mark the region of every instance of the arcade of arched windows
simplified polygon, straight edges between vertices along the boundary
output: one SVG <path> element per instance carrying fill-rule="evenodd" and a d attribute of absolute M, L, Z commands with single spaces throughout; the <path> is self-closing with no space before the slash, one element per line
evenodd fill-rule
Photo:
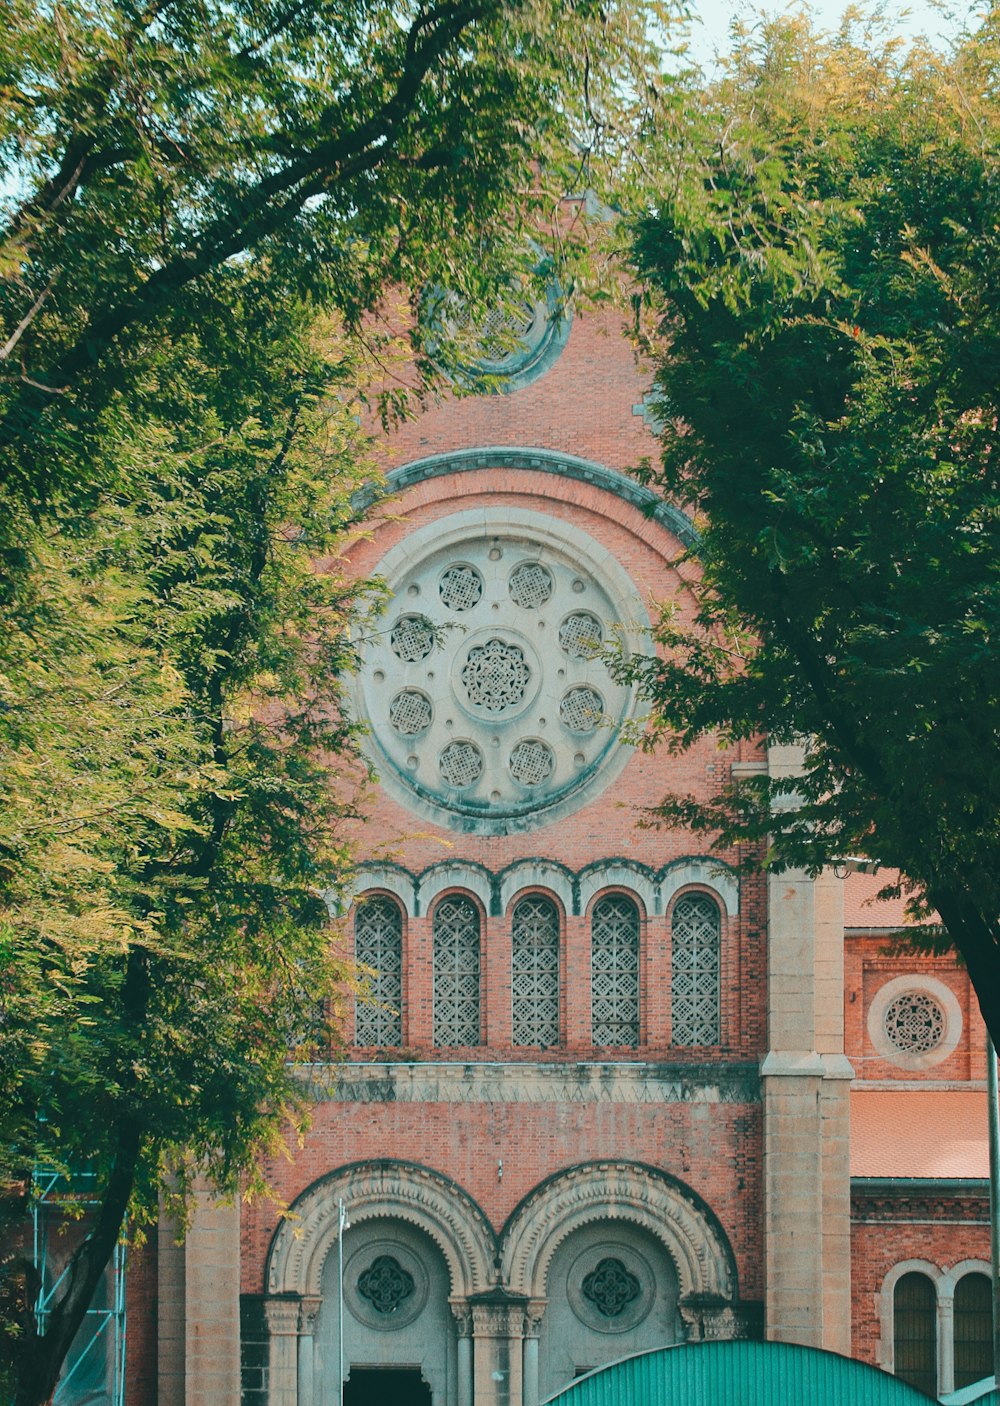
<path fill-rule="evenodd" d="M 884 1281 L 880 1297 L 881 1344 L 878 1358 L 880 1366 L 934 1398 L 971 1385 L 992 1374 L 992 1298 L 990 1268 L 984 1261 L 964 1260 L 946 1272 L 924 1260 L 907 1260 L 895 1265 Z"/>
<path fill-rule="evenodd" d="M 643 895 L 620 886 L 595 891 L 580 916 L 569 915 L 562 895 L 537 886 L 511 893 L 503 916 L 489 916 L 484 894 L 445 885 L 433 898 L 426 913 L 416 916 L 399 895 L 379 888 L 361 893 L 353 911 L 354 954 L 366 983 L 355 1003 L 354 1045 L 364 1048 L 507 1049 L 525 1057 L 585 1048 L 625 1057 L 653 1048 L 698 1051 L 736 1045 L 735 1017 L 724 1006 L 724 992 L 738 984 L 736 927 L 724 897 L 706 886 L 687 886 L 674 893 L 664 915 L 651 915 Z"/>

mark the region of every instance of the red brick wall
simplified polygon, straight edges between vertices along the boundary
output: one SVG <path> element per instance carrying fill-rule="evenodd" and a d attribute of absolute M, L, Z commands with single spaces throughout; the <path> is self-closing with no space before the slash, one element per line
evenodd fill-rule
<path fill-rule="evenodd" d="M 938 1081 L 984 1080 L 986 1076 L 985 1056 L 986 1032 L 974 993 L 965 970 L 951 957 L 923 957 L 913 954 L 890 955 L 891 933 L 869 935 L 851 934 L 845 943 L 845 1042 L 847 1054 L 854 1066 L 857 1077 L 864 1080 L 909 1080 L 924 1077 Z M 948 1057 L 929 1069 L 924 1076 L 900 1068 L 880 1055 L 873 1046 L 866 1027 L 871 999 L 885 983 L 897 977 L 917 974 L 935 977 L 955 994 L 962 1016 L 962 1033 L 958 1045 Z"/>
<path fill-rule="evenodd" d="M 130 1251 L 127 1268 L 126 1293 L 126 1406 L 153 1406 L 157 1398 L 157 1265 L 156 1234 L 154 1226 L 150 1239 L 144 1246 Z"/>
<path fill-rule="evenodd" d="M 656 1165 L 691 1186 L 709 1203 L 729 1237 L 737 1260 L 741 1295 L 749 1299 L 762 1297 L 761 1224 L 761 1138 L 759 1105 L 685 1104 L 648 1105 L 599 1103 L 547 1104 L 374 1104 L 330 1102 L 317 1106 L 313 1128 L 293 1162 L 274 1158 L 265 1168 L 281 1201 L 287 1204 L 325 1173 L 343 1164 L 380 1156 L 408 1160 L 444 1171 L 478 1202 L 497 1232 L 522 1198 L 553 1172 L 583 1162 L 616 1157 Z M 244 1211 L 242 1225 L 243 1292 L 262 1292 L 264 1259 L 278 1223 L 278 1206 L 259 1201 Z M 503 1158 L 503 1181 L 497 1179 L 497 1159 Z"/>

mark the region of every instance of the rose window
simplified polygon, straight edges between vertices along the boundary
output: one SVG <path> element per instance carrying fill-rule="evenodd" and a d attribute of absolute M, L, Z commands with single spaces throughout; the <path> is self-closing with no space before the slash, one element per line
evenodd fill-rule
<path fill-rule="evenodd" d="M 499 713 L 521 702 L 528 684 L 530 673 L 522 648 L 494 637 L 485 644 L 471 647 L 460 677 L 469 702 L 490 712 Z"/>
<path fill-rule="evenodd" d="M 519 741 L 511 753 L 509 765 L 511 773 L 522 785 L 536 786 L 547 780 L 552 773 L 554 765 L 554 759 L 551 749 L 543 742 L 534 739 Z"/>
<path fill-rule="evenodd" d="M 439 592 L 441 600 L 449 609 L 459 612 L 467 611 L 478 604 L 482 596 L 483 583 L 479 573 L 469 566 L 457 565 L 449 568 L 443 575 L 439 584 Z"/>
<path fill-rule="evenodd" d="M 884 1030 L 889 1043 L 900 1053 L 910 1055 L 924 1054 L 936 1048 L 944 1038 L 946 1022 L 945 1014 L 940 1004 L 929 993 L 916 990 L 898 995 L 886 1008 L 884 1016 Z"/>
<path fill-rule="evenodd" d="M 478 780 L 482 772 L 483 761 L 482 754 L 472 742 L 457 742 L 448 745 L 441 754 L 439 765 L 441 778 L 450 786 L 463 789 Z"/>
<path fill-rule="evenodd" d="M 401 802 L 439 822 L 462 816 L 463 829 L 504 834 L 515 817 L 520 828 L 552 817 L 554 808 L 574 808 L 619 772 L 629 754 L 616 735 L 632 708 L 632 690 L 612 677 L 603 652 L 609 642 L 628 656 L 636 622 L 649 620 L 634 587 L 611 556 L 584 534 L 536 514 L 496 508 L 434 522 L 397 546 L 378 568 L 393 590 L 385 627 L 365 642 L 357 694 L 381 781 Z M 449 529 L 450 521 L 461 521 L 463 530 Z"/>
<path fill-rule="evenodd" d="M 621 1316 L 631 1303 L 639 1297 L 641 1288 L 638 1278 L 627 1269 L 620 1259 L 608 1257 L 601 1260 L 592 1272 L 585 1276 L 582 1285 L 582 1295 L 591 1303 L 603 1317 L 611 1319 Z"/>
<path fill-rule="evenodd" d="M 413 1295 L 415 1286 L 414 1279 L 393 1256 L 379 1255 L 359 1277 L 357 1287 L 358 1294 L 370 1303 L 378 1314 L 387 1315 L 395 1313 L 403 1302 Z"/>
<path fill-rule="evenodd" d="M 573 658 L 594 658 L 603 648 L 603 631 L 600 621 L 593 615 L 583 612 L 575 612 L 567 617 L 559 628 L 559 644 L 567 655 Z"/>
<path fill-rule="evenodd" d="M 397 658 L 406 662 L 416 662 L 427 657 L 433 648 L 435 641 L 433 628 L 423 616 L 403 615 L 394 624 L 390 633 L 390 646 Z"/>
<path fill-rule="evenodd" d="M 559 713 L 560 719 L 570 732 L 583 735 L 591 733 L 597 727 L 604 710 L 603 698 L 596 690 L 586 687 L 571 689 L 561 700 Z"/>

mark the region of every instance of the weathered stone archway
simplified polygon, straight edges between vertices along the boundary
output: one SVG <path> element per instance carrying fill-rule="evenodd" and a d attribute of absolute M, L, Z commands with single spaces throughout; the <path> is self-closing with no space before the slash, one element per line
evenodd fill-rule
<path fill-rule="evenodd" d="M 324 1267 L 337 1249 L 341 1201 L 349 1215 L 351 1231 L 382 1221 L 410 1226 L 432 1242 L 447 1271 L 447 1287 L 442 1279 L 439 1300 L 451 1324 L 453 1369 L 456 1374 L 454 1388 L 448 1388 L 447 1400 L 471 1401 L 471 1330 L 470 1297 L 487 1291 L 495 1279 L 495 1237 L 487 1219 L 473 1199 L 452 1180 L 420 1164 L 382 1159 L 341 1167 L 311 1185 L 296 1200 L 274 1236 L 267 1261 L 267 1292 L 261 1304 L 267 1332 L 268 1406 L 315 1406 L 319 1398 L 313 1365 L 323 1357 L 323 1322 L 331 1310 L 324 1308 Z"/>

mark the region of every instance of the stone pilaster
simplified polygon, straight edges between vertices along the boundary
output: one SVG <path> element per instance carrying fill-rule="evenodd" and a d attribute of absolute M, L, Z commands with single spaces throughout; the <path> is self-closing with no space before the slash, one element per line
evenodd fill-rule
<path fill-rule="evenodd" d="M 196 1189 L 194 1214 L 185 1241 L 185 1375 L 186 1381 L 185 1406 L 240 1406 L 240 1353 L 239 1204 L 218 1203 L 207 1190 Z"/>
<path fill-rule="evenodd" d="M 268 1334 L 268 1406 L 298 1406 L 298 1349 L 301 1303 L 298 1295 L 288 1295 L 283 1297 L 266 1299 L 263 1305 Z"/>
<path fill-rule="evenodd" d="M 814 878 L 799 870 L 769 877 L 768 1052 L 762 1066 L 765 1142 L 765 1331 L 768 1338 L 850 1353 L 850 1270 L 849 1089 L 853 1071 L 845 1056 L 843 1037 L 843 894 L 841 881 L 828 871 Z M 802 763 L 798 748 L 773 748 L 768 761 L 772 775 L 793 775 Z"/>
<path fill-rule="evenodd" d="M 162 1406 L 240 1406 L 239 1206 L 219 1203 L 205 1185 L 195 1187 L 191 1222 L 185 1235 L 176 1221 L 161 1213 L 158 1229 L 158 1400 Z"/>
<path fill-rule="evenodd" d="M 474 1406 L 524 1406 L 523 1383 L 523 1345 L 526 1301 L 522 1297 L 497 1290 L 470 1300 L 472 1313 L 474 1348 Z"/>

